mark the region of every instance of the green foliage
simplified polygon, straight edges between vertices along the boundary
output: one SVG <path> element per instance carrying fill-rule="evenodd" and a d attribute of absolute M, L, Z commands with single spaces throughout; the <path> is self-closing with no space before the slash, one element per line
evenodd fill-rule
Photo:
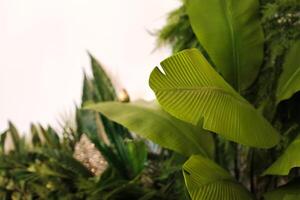
<path fill-rule="evenodd" d="M 300 161 L 298 158 L 299 153 L 300 149 L 300 134 L 287 148 L 283 154 L 264 172 L 264 175 L 288 175 L 291 169 L 295 167 L 300 167 Z"/>
<path fill-rule="evenodd" d="M 150 77 L 150 85 L 163 109 L 172 115 L 191 124 L 200 126 L 223 137 L 240 144 L 229 143 L 219 136 L 214 137 L 216 145 L 216 161 L 229 169 L 235 168 L 231 172 L 238 180 L 254 193 L 259 199 L 265 191 L 275 188 L 278 183 L 286 180 L 280 177 L 260 177 L 262 170 L 266 168 L 286 149 L 286 153 L 272 166 L 277 169 L 277 174 L 287 174 L 297 161 L 295 153 L 299 143 L 294 141 L 287 150 L 287 145 L 300 131 L 300 121 L 296 114 L 299 110 L 298 79 L 298 59 L 296 58 L 299 53 L 297 46 L 300 30 L 299 10 L 300 2 L 296 0 L 250 0 L 234 2 L 230 1 L 213 1 L 189 0 L 184 2 L 181 7 L 170 14 L 166 25 L 159 34 L 159 44 L 171 44 L 173 51 L 177 52 L 186 48 L 198 48 L 202 54 L 194 50 L 187 50 L 174 55 L 161 63 L 162 71 L 155 67 Z M 204 159 L 200 156 L 192 156 L 184 166 L 184 170 L 188 165 L 188 171 L 184 171 L 187 187 L 193 199 L 245 199 L 253 197 L 227 173 L 211 160 Z M 148 134 L 144 126 L 136 128 L 137 123 L 144 125 L 152 119 L 138 116 L 146 115 L 147 111 L 140 110 L 136 113 L 135 108 L 124 104 L 118 110 L 125 113 L 118 117 L 111 104 L 98 104 L 98 110 L 108 117 L 136 130 L 142 135 L 162 145 L 175 144 L 176 140 L 165 141 L 157 139 L 162 134 L 156 132 L 157 136 Z M 240 145 L 269 148 L 277 144 L 274 148 L 267 150 L 258 150 Z M 296 199 L 298 194 L 285 194 L 282 199 Z M 173 150 L 183 153 L 180 146 L 171 145 Z M 297 176 L 297 171 L 289 174 L 288 181 Z M 284 170 L 280 165 L 289 166 Z M 220 74 L 213 70 L 214 66 Z M 223 78 L 230 83 L 224 82 Z M 217 182 L 220 177 L 221 183 Z"/>
<path fill-rule="evenodd" d="M 187 199 L 182 183 L 183 178 L 179 166 L 184 161 L 174 158 L 173 154 L 165 150 L 160 154 L 149 153 L 145 142 L 139 139 L 134 139 L 127 129 L 120 125 L 93 111 L 83 110 L 76 108 L 76 128 L 63 128 L 62 132 L 58 133 L 50 126 L 46 128 L 32 124 L 29 135 L 21 136 L 13 124 L 9 123 L 9 129 L 0 135 L 0 199 L 17 199 L 21 200 L 42 199 L 55 199 L 72 200 L 83 199 L 94 200 L 103 199 L 107 200 L 130 199 Z M 109 78 L 96 60 L 91 56 L 93 78 L 88 78 L 85 74 L 82 95 L 82 104 L 94 102 L 117 101 L 117 95 Z M 101 175 L 96 176 L 84 165 L 73 157 L 75 147 L 83 134 L 87 135 L 109 164 L 106 170 Z"/>
<path fill-rule="evenodd" d="M 193 154 L 201 154 L 208 157 L 213 158 L 214 154 L 214 144 L 211 136 L 204 130 L 200 128 L 178 120 L 162 110 L 155 102 L 150 102 L 138 101 L 140 102 L 128 103 L 121 103 L 115 102 L 101 103 L 87 106 L 86 108 L 94 110 L 123 125 L 141 136 L 151 140 L 166 148 L 171 149 L 186 156 L 189 156 Z"/>
<path fill-rule="evenodd" d="M 189 159 L 183 166 L 183 172 L 188 190 L 192 199 L 203 200 L 209 200 L 222 199 L 226 200 L 239 199 L 248 200 L 253 199 L 252 195 L 248 191 L 235 181 L 229 173 L 220 167 L 211 160 L 198 155 L 192 155 Z"/>
<path fill-rule="evenodd" d="M 265 200 L 287 200 L 289 199 L 294 200 L 298 199 L 295 197 L 299 197 L 300 193 L 300 186 L 298 178 L 297 180 L 295 180 L 272 191 L 270 191 L 265 194 L 264 195 Z"/>
<path fill-rule="evenodd" d="M 79 189 L 75 185 L 77 180 L 81 178 L 87 178 L 92 177 L 92 173 L 89 170 L 73 157 L 73 146 L 66 145 L 64 137 L 60 139 L 56 132 L 50 127 L 46 130 L 40 126 L 31 125 L 32 142 L 25 142 L 26 140 L 25 136 L 21 136 L 12 123 L 9 123 L 9 127 L 5 134 L 7 137 L 1 137 L 1 142 L 4 146 L 0 159 L 0 172 L 1 176 L 0 181 L 0 186 L 1 190 L 0 197 L 2 199 L 59 199 L 81 199 L 82 197 L 77 194 L 72 194 Z M 10 137 L 13 142 L 11 147 L 7 150 L 8 140 Z"/>
<path fill-rule="evenodd" d="M 154 91 L 160 106 L 152 102 L 120 103 L 112 83 L 98 61 L 90 55 L 93 77 L 84 76 L 81 107 L 76 109 L 76 121 L 77 129 L 65 129 L 59 134 L 51 127 L 45 128 L 39 125 L 31 125 L 31 139 L 21 136 L 13 124 L 9 122 L 9 128 L 0 136 L 0 199 L 87 199 L 91 200 L 104 199 L 110 200 L 127 199 L 195 199 L 199 200 L 232 199 L 261 199 L 263 195 L 266 200 L 290 200 L 299 199 L 299 168 L 298 156 L 300 123 L 299 113 L 300 109 L 299 72 L 300 6 L 299 0 L 226 0 L 188 0 L 182 2 L 182 6 L 170 14 L 166 25 L 158 34 L 160 44 L 171 44 L 173 52 L 180 52 L 161 62 L 162 69 L 155 68 L 150 77 L 150 86 Z M 80 162 L 73 157 L 74 147 L 84 133 L 86 134 L 108 163 L 108 167 L 100 176 L 96 176 Z M 146 144 L 135 135 L 131 134 L 128 129 L 184 156 L 162 149 L 159 155 L 148 150 Z M 7 149 L 7 141 L 11 141 L 11 148 Z M 180 51 L 187 48 L 198 48 L 190 50 Z M 253 147 L 266 148 L 270 149 L 254 149 Z M 288 184 L 278 188 L 283 182 Z"/>
<path fill-rule="evenodd" d="M 215 65 L 218 71 L 223 75 L 224 79 L 232 85 L 239 92 L 248 88 L 255 80 L 262 62 L 263 56 L 263 40 L 264 40 L 262 28 L 259 19 L 259 4 L 258 0 L 241 0 L 237 1 L 229 0 L 225 1 L 215 0 L 208 1 L 202 0 L 189 0 L 187 4 L 187 11 L 193 30 L 197 37 L 199 42 L 204 48 Z"/>
<path fill-rule="evenodd" d="M 192 29 L 191 25 L 190 25 L 188 16 L 186 12 L 186 8 L 184 4 L 181 7 L 175 10 L 169 14 L 167 21 L 168 23 L 157 33 L 158 37 L 158 44 L 159 46 L 167 44 L 170 44 L 173 51 L 175 53 L 185 49 L 195 47 L 193 48 L 203 49 L 196 38 L 196 36 Z"/>
<path fill-rule="evenodd" d="M 104 116 L 92 111 L 82 110 L 77 110 L 77 123 L 80 129 L 79 130 L 81 133 L 85 133 L 96 146 L 105 158 L 124 178 L 131 179 L 137 176 L 142 170 L 145 162 L 139 163 L 135 163 L 132 157 L 138 155 L 139 158 L 139 153 L 145 157 L 140 160 L 145 161 L 146 155 L 144 152 L 146 147 L 141 145 L 137 146 L 129 150 L 128 145 L 132 143 L 126 143 L 126 139 L 131 140 L 132 138 L 127 129 L 120 125 L 108 119 Z M 88 79 L 85 75 L 84 80 L 82 100 L 82 105 L 93 102 L 114 101 L 118 99 L 114 88 L 109 78 L 97 60 L 90 55 L 93 74 L 94 79 Z M 142 166 L 137 166 L 138 164 Z"/>
<path fill-rule="evenodd" d="M 154 91 L 159 102 L 166 111 L 175 116 L 183 120 L 197 125 L 203 118 L 203 128 L 221 135 L 227 139 L 246 145 L 260 147 L 271 147 L 277 144 L 279 139 L 278 134 L 270 124 L 244 99 L 227 84 L 222 78 L 210 65 L 202 55 L 196 49 L 183 51 L 163 61 L 161 64 L 163 72 L 156 68 L 152 72 L 150 78 L 150 86 Z"/>
<path fill-rule="evenodd" d="M 282 70 L 284 70 L 283 71 L 278 81 L 278 86 L 276 95 L 277 99 L 277 103 L 278 103 L 283 100 L 291 98 L 293 94 L 300 90 L 300 60 L 299 56 L 300 48 L 300 40 L 299 40 L 295 43 L 294 43 L 288 52 L 285 58 Z"/>

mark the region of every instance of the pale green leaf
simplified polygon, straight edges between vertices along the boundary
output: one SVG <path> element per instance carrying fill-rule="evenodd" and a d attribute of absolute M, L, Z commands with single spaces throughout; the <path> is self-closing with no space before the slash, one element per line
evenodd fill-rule
<path fill-rule="evenodd" d="M 99 112 L 114 121 L 121 124 L 141 136 L 151 140 L 156 143 L 162 146 L 173 150 L 184 155 L 189 156 L 193 154 L 202 154 L 213 158 L 214 150 L 214 145 L 212 135 L 203 130 L 199 127 L 197 127 L 179 120 L 166 113 L 154 102 L 148 102 L 140 101 L 133 103 L 107 102 L 86 106 L 86 108 Z"/>
<path fill-rule="evenodd" d="M 282 155 L 262 174 L 265 175 L 288 175 L 290 170 L 295 167 L 300 167 L 300 159 L 299 155 L 300 149 L 300 134 L 288 147 Z"/>
<path fill-rule="evenodd" d="M 300 40 L 295 43 L 294 44 L 288 52 L 285 58 L 285 60 L 283 66 L 283 71 L 279 79 L 277 91 L 276 96 L 277 94 L 277 103 L 278 103 L 283 100 L 288 99 L 295 93 L 300 90 Z"/>
<path fill-rule="evenodd" d="M 199 41 L 206 51 L 218 69 L 224 77 L 233 87 L 239 91 L 244 90 L 252 84 L 256 78 L 263 59 L 263 33 L 259 18 L 259 1 L 257 0 L 189 0 L 187 4 L 187 10 L 192 27 Z"/>
<path fill-rule="evenodd" d="M 194 155 L 183 165 L 183 172 L 185 180 L 186 185 L 190 195 L 193 200 L 220 200 L 218 199 L 227 200 L 248 200 L 253 199 L 252 195 L 241 185 L 234 180 L 229 173 L 212 161 L 199 155 Z"/>
<path fill-rule="evenodd" d="M 195 49 L 183 51 L 165 60 L 161 64 L 163 72 L 156 68 L 152 71 L 150 79 L 150 86 L 154 91 L 159 102 L 166 111 L 178 118 L 196 125 L 201 121 L 204 121 L 203 124 L 204 129 L 217 133 L 228 139 L 245 145 L 266 148 L 272 147 L 278 143 L 279 139 L 279 134 L 271 125 L 255 108 L 236 92 L 224 80 L 211 66 L 200 52 Z"/>

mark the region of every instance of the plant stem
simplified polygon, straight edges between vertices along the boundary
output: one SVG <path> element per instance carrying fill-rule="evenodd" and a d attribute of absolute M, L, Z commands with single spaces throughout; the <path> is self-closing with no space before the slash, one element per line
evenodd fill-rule
<path fill-rule="evenodd" d="M 255 185 L 255 181 L 254 166 L 255 168 L 254 163 L 254 153 L 255 153 L 253 148 L 250 148 L 250 191 L 255 194 L 256 189 Z"/>
<path fill-rule="evenodd" d="M 234 147 L 234 154 L 235 152 L 234 159 L 234 167 L 235 177 L 238 182 L 240 178 L 239 163 L 239 155 L 240 157 L 239 152 L 239 145 L 237 143 L 233 143 Z"/>

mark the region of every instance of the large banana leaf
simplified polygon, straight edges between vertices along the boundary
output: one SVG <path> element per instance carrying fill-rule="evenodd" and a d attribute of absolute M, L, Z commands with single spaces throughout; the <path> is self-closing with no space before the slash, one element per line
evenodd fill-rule
<path fill-rule="evenodd" d="M 262 28 L 259 19 L 259 0 L 189 0 L 187 4 L 187 10 L 192 27 L 199 41 L 206 51 L 218 69 L 224 77 L 233 87 L 239 91 L 243 90 L 250 86 L 256 78 L 263 59 L 263 40 L 264 40 Z"/>
<path fill-rule="evenodd" d="M 300 160 L 299 156 L 300 148 L 300 134 L 288 147 L 282 155 L 262 174 L 265 175 L 288 175 L 290 170 L 295 167 L 300 167 Z"/>
<path fill-rule="evenodd" d="M 220 200 L 218 199 L 227 200 L 248 200 L 253 199 L 251 194 L 242 186 L 233 179 L 229 173 L 212 161 L 199 155 L 194 155 L 183 165 L 183 172 L 185 180 L 186 185 L 192 199 L 195 200 Z"/>
<path fill-rule="evenodd" d="M 150 102 L 138 101 L 140 102 L 132 103 L 106 102 L 87 106 L 86 108 L 97 111 L 104 115 L 110 119 L 119 123 L 138 134 L 159 144 L 164 147 L 171 149 L 187 156 L 200 153 L 213 158 L 214 146 L 212 136 L 202 129 L 179 120 L 166 113 L 154 102 Z"/>
<path fill-rule="evenodd" d="M 283 66 L 283 71 L 279 79 L 277 91 L 276 96 L 277 94 L 277 103 L 278 103 L 283 100 L 288 99 L 296 92 L 300 90 L 300 56 L 299 58 L 300 52 L 300 40 L 294 44 L 288 52 L 285 58 L 285 60 Z"/>
<path fill-rule="evenodd" d="M 159 102 L 166 111 L 178 118 L 196 125 L 203 120 L 203 125 L 204 129 L 215 132 L 230 140 L 246 145 L 266 148 L 271 147 L 278 143 L 279 135 L 276 131 L 261 114 L 257 112 L 255 108 L 229 86 L 224 80 L 211 66 L 200 52 L 195 49 L 183 51 L 165 60 L 161 63 L 164 73 L 157 68 L 154 69 L 150 77 L 150 86 L 154 91 Z"/>
<path fill-rule="evenodd" d="M 264 194 L 264 199 L 267 200 L 299 200 L 300 191 L 300 187 L 299 180 L 296 180 L 289 183 L 274 190 L 268 192 Z M 296 198 L 297 197 L 299 198 Z"/>

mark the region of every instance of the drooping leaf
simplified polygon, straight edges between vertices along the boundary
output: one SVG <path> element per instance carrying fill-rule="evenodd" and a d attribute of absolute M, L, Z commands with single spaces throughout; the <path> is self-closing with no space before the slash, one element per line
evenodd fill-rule
<path fill-rule="evenodd" d="M 268 192 L 263 195 L 265 200 L 297 200 L 300 198 L 296 198 L 294 197 L 299 197 L 300 193 L 300 187 L 299 180 L 295 180 L 289 183 L 274 190 Z"/>
<path fill-rule="evenodd" d="M 297 41 L 297 42 L 293 44 L 293 45 L 286 55 L 285 60 L 283 66 L 283 71 L 279 79 L 278 86 L 276 94 L 277 98 L 277 103 L 278 103 L 283 100 L 288 99 L 295 93 L 300 90 L 300 56 L 299 58 L 300 52 L 300 40 Z"/>
<path fill-rule="evenodd" d="M 206 51 L 218 69 L 224 77 L 233 87 L 239 91 L 243 90 L 250 86 L 256 78 L 263 59 L 263 40 L 264 40 L 262 28 L 259 19 L 259 0 L 189 0 L 187 4 L 187 10 L 192 27 L 199 41 Z"/>
<path fill-rule="evenodd" d="M 300 134 L 288 147 L 282 155 L 262 174 L 265 175 L 288 175 L 291 169 L 295 167 L 300 167 L 300 160 L 299 156 L 300 148 Z"/>
<path fill-rule="evenodd" d="M 241 200 L 248 200 L 253 199 L 252 195 L 241 185 L 233 179 L 229 173 L 212 161 L 199 155 L 193 155 L 186 162 L 183 167 L 183 172 L 185 180 L 186 185 L 190 195 L 193 200 L 216 200 L 220 199 L 225 200 L 234 200 L 232 199 Z"/>
<path fill-rule="evenodd" d="M 233 141 L 246 145 L 265 148 L 271 147 L 277 144 L 279 139 L 279 134 L 270 124 L 255 108 L 236 92 L 224 80 L 210 65 L 201 53 L 195 49 L 183 51 L 165 60 L 161 63 L 164 73 L 157 68 L 154 69 L 150 77 L 150 86 L 155 93 L 159 102 L 166 111 L 178 118 L 196 125 L 203 120 L 203 128 L 221 135 L 227 139 Z"/>
<path fill-rule="evenodd" d="M 147 102 L 139 101 L 141 102 L 131 103 L 107 102 L 87 106 L 86 108 L 100 112 L 112 120 L 123 125 L 141 136 L 151 140 L 156 143 L 160 144 L 162 146 L 188 156 L 194 154 L 202 154 L 211 157 L 213 156 L 214 148 L 214 144 L 212 138 L 212 136 L 202 129 L 179 120 L 166 113 L 154 102 Z"/>

